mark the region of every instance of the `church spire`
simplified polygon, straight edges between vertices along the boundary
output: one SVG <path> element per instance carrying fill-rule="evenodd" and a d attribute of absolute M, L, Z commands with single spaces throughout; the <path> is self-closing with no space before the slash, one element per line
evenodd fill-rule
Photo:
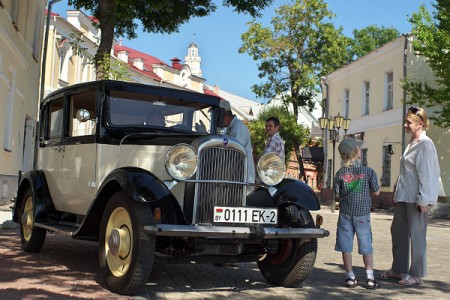
<path fill-rule="evenodd" d="M 190 68 L 193 75 L 200 77 L 202 77 L 201 64 L 201 58 L 199 55 L 198 51 L 198 47 L 195 43 L 195 32 L 193 35 L 193 39 L 192 43 L 188 46 L 188 53 L 186 57 L 185 55 L 185 64 L 187 64 Z"/>

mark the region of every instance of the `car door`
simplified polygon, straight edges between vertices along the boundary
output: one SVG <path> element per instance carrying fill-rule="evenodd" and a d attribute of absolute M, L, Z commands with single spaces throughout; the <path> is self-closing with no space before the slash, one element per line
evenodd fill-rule
<path fill-rule="evenodd" d="M 44 106 L 41 112 L 40 131 L 40 139 L 39 143 L 37 167 L 44 172 L 51 196 L 54 203 L 60 203 L 62 196 L 60 188 L 61 184 L 61 167 L 63 146 L 62 144 L 63 126 L 64 100 L 62 96 L 48 103 Z"/>
<path fill-rule="evenodd" d="M 62 202 L 60 208 L 61 210 L 81 215 L 86 214 L 94 198 L 97 189 L 96 176 L 96 154 L 97 150 L 96 139 L 97 118 L 96 107 L 96 94 L 95 90 L 72 94 L 67 96 L 68 112 L 68 117 L 66 123 L 66 132 L 63 140 L 64 150 L 62 153 L 61 182 Z M 83 115 L 86 119 L 80 118 Z"/>

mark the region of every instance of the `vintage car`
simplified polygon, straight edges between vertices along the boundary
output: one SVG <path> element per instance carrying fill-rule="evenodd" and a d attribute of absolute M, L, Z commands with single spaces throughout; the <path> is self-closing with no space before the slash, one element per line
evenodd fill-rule
<path fill-rule="evenodd" d="M 71 86 L 54 92 L 46 97 L 40 107 L 40 119 L 38 127 L 37 156 L 34 170 L 21 176 L 12 218 L 19 223 L 22 249 L 28 252 L 38 252 L 42 248 L 47 232 L 55 232 L 77 239 L 96 241 L 99 245 L 100 279 L 106 288 L 120 294 L 133 294 L 148 280 L 154 262 L 199 262 L 218 263 L 244 261 L 256 262 L 262 274 L 270 284 L 292 287 L 297 285 L 305 279 L 314 266 L 317 250 L 317 238 L 327 237 L 330 233 L 320 227 L 320 214 L 315 222 L 309 211 L 321 209 L 317 197 L 307 185 L 298 180 L 284 178 L 285 165 L 278 155 L 269 152 L 257 162 L 257 172 L 261 183 L 255 190 L 253 183 L 247 182 L 247 155 L 243 146 L 236 140 L 226 135 L 226 128 L 222 128 L 223 108 L 224 100 L 218 97 L 184 90 L 115 81 L 97 81 Z"/>

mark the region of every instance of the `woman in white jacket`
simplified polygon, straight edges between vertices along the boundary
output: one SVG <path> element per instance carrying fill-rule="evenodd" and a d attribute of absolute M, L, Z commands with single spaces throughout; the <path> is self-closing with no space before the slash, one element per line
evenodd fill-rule
<path fill-rule="evenodd" d="M 400 285 L 418 285 L 422 283 L 422 278 L 427 275 L 426 252 L 426 237 L 429 208 L 437 202 L 438 195 L 440 171 L 436 149 L 433 142 L 426 134 L 426 130 L 429 126 L 429 120 L 424 109 L 417 107 L 410 107 L 407 112 L 406 119 L 404 126 L 411 139 L 404 152 L 400 162 L 400 172 L 395 187 L 394 197 L 395 211 L 391 227 L 393 261 L 391 269 L 381 274 L 381 279 L 396 279 Z"/>

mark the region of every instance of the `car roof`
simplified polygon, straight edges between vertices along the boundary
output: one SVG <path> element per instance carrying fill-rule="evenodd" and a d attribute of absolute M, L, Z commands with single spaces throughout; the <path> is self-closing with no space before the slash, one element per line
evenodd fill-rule
<path fill-rule="evenodd" d="M 99 81 L 94 81 L 72 85 L 53 92 L 46 96 L 41 105 L 43 105 L 57 97 L 61 97 L 63 93 L 80 92 L 94 89 L 101 90 L 117 90 L 147 94 L 171 97 L 172 98 L 179 98 L 185 101 L 198 102 L 215 106 L 219 106 L 221 99 L 219 96 L 209 95 L 188 90 L 149 85 L 144 84 L 110 80 L 101 80 Z"/>

